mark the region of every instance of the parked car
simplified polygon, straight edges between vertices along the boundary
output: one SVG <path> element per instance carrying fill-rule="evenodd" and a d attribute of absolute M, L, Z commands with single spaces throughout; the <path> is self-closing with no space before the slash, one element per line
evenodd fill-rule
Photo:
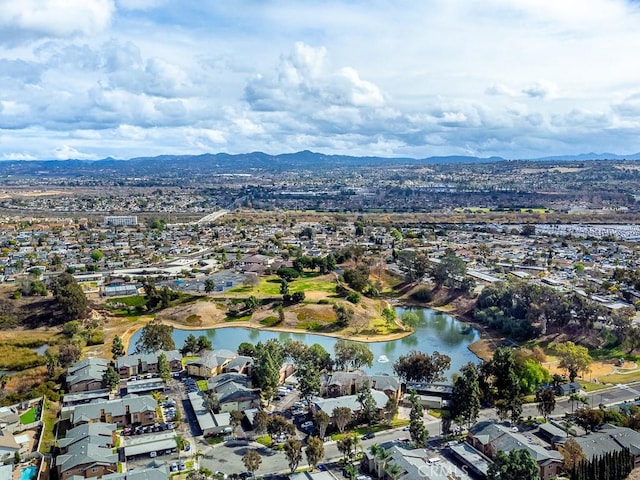
<path fill-rule="evenodd" d="M 375 433 L 374 435 L 373 431 L 362 436 L 362 439 L 365 440 L 371 439 L 375 437 Z"/>

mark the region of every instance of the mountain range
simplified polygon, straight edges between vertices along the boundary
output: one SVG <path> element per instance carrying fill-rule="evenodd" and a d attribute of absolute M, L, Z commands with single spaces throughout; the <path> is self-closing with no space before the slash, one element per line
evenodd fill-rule
<path fill-rule="evenodd" d="M 403 157 L 380 157 L 370 156 L 362 157 L 342 155 L 327 155 L 306 150 L 301 152 L 272 155 L 261 152 L 238 154 L 166 155 L 151 157 L 140 157 L 123 160 L 108 158 L 100 160 L 50 160 L 8 161 L 0 162 L 0 174 L 4 176 L 14 175 L 21 176 L 84 176 L 89 174 L 106 173 L 125 175 L 133 175 L 158 174 L 160 165 L 163 173 L 176 175 L 186 172 L 202 173 L 214 171 L 221 174 L 254 171 L 290 171 L 298 169 L 318 170 L 365 167 L 377 167 L 393 165 L 448 164 L 494 163 L 507 160 L 501 157 L 449 156 L 437 156 L 419 159 Z M 640 153 L 627 155 L 586 153 L 577 155 L 561 155 L 530 159 L 526 161 L 580 161 L 603 160 L 640 160 Z"/>

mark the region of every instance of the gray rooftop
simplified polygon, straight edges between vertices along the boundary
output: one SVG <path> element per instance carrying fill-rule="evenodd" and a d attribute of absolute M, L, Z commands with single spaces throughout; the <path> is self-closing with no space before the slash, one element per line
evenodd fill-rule
<path fill-rule="evenodd" d="M 130 413 L 136 413 L 156 410 L 157 402 L 152 396 L 148 395 L 142 396 L 129 396 L 119 399 L 104 401 L 96 401 L 86 404 L 78 405 L 73 409 L 72 418 L 74 424 L 81 422 L 89 422 L 100 418 L 102 409 L 113 416 L 125 415 L 128 405 Z"/>
<path fill-rule="evenodd" d="M 211 413 L 204 405 L 204 395 L 200 391 L 188 393 L 189 400 L 194 411 L 200 428 L 203 433 L 213 429 L 217 426 Z"/>
<path fill-rule="evenodd" d="M 357 412 L 362 408 L 357 399 L 357 395 L 349 395 L 340 397 L 314 400 L 314 402 L 318 409 L 322 410 L 331 416 L 333 409 L 337 407 L 346 407 L 350 408 L 352 412 Z M 370 389 L 371 394 L 375 402 L 378 409 L 381 409 L 385 407 L 389 399 L 385 393 L 376 390 Z"/>

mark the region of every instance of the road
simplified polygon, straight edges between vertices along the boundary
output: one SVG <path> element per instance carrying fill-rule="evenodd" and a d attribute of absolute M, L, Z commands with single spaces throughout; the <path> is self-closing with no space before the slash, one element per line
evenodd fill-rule
<path fill-rule="evenodd" d="M 242 457 L 248 449 L 256 449 L 262 456 L 262 464 L 257 474 L 261 475 L 288 472 L 288 464 L 284 453 L 271 450 L 257 443 L 251 443 L 247 446 L 235 447 L 228 447 L 222 444 L 214 446 L 205 446 L 201 440 L 197 446 L 205 455 L 201 461 L 201 465 L 213 471 L 222 471 L 226 473 L 238 473 L 246 470 L 242 462 Z M 627 385 L 622 385 L 604 390 L 586 393 L 589 405 L 597 406 L 601 403 L 608 405 L 634 400 L 640 396 L 640 383 Z M 366 451 L 374 444 L 409 437 L 409 432 L 398 429 L 394 429 L 377 433 L 373 439 L 361 441 L 360 448 Z M 342 454 L 338 451 L 336 442 L 325 442 L 325 456 L 323 463 L 335 462 L 342 458 Z M 558 401 L 554 412 L 554 416 L 562 416 L 572 411 L 571 402 L 565 398 Z M 441 431 L 441 425 L 440 420 L 429 420 L 424 423 L 431 437 L 439 435 Z M 523 409 L 523 418 L 539 416 L 536 404 L 526 404 Z M 495 409 L 482 409 L 478 420 L 497 420 Z M 299 468 L 306 466 L 306 458 L 303 453 L 303 459 Z M 579 407 L 576 402 L 574 408 Z"/>

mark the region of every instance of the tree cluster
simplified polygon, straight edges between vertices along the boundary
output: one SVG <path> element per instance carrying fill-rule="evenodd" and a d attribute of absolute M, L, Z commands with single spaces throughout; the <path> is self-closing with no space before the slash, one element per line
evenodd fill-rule
<path fill-rule="evenodd" d="M 87 315 L 88 305 L 86 296 L 73 276 L 67 273 L 63 273 L 55 277 L 51 282 L 51 288 L 55 298 L 61 308 L 66 319 L 73 320 L 82 318 Z"/>
<path fill-rule="evenodd" d="M 603 306 L 576 293 L 559 292 L 549 287 L 532 283 L 505 281 L 492 284 L 483 289 L 478 298 L 474 316 L 477 321 L 497 329 L 502 333 L 523 340 L 533 338 L 539 333 L 544 334 L 551 328 L 561 330 L 570 324 L 586 329 L 592 328 L 595 321 L 601 316 L 612 325 L 614 332 L 621 338 L 621 332 L 628 327 L 629 319 L 627 315 L 607 312 Z"/>
<path fill-rule="evenodd" d="M 401 355 L 393 365 L 394 372 L 405 382 L 420 382 L 433 383 L 443 380 L 445 372 L 450 368 L 451 359 L 448 355 L 442 354 L 436 351 L 430 355 L 423 352 L 413 350 L 408 355 Z"/>
<path fill-rule="evenodd" d="M 180 350 L 180 353 L 184 356 L 189 354 L 196 355 L 200 353 L 205 350 L 212 350 L 212 344 L 211 340 L 204 335 L 200 335 L 197 339 L 193 334 L 189 334 L 185 340 L 184 344 Z"/>
<path fill-rule="evenodd" d="M 175 344 L 173 338 L 173 327 L 162 323 L 159 319 L 154 319 L 148 323 L 142 330 L 139 338 L 136 343 L 136 353 L 151 353 L 160 350 L 165 350 L 167 351 L 175 349 Z"/>
<path fill-rule="evenodd" d="M 626 478 L 634 467 L 633 458 L 627 448 L 623 450 L 605 453 L 590 460 L 585 459 L 579 462 L 570 473 L 571 480 L 620 480 Z"/>

